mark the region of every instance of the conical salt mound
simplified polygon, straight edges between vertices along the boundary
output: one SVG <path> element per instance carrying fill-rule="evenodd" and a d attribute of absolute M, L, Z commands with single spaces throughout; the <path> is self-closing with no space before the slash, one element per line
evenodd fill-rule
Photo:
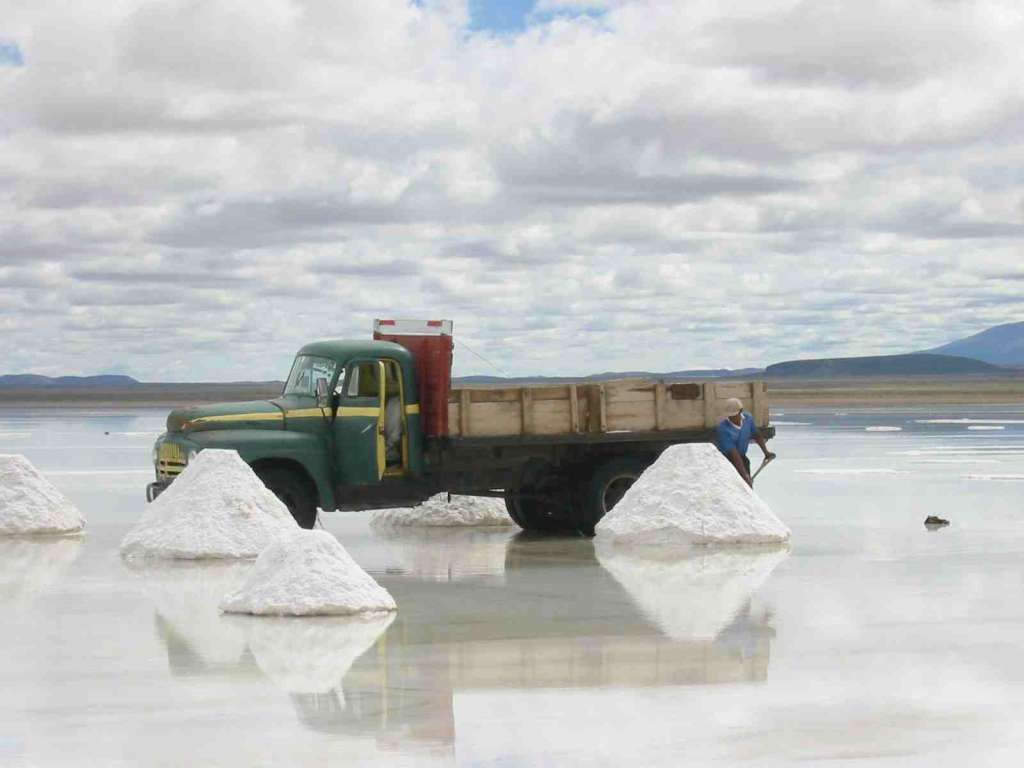
<path fill-rule="evenodd" d="M 396 610 L 393 597 L 356 563 L 334 536 L 323 530 L 299 530 L 291 536 L 268 547 L 259 557 L 245 583 L 221 602 L 221 609 L 227 612 L 263 615 L 294 616 L 339 615 Z"/>
<path fill-rule="evenodd" d="M 121 552 L 126 557 L 154 557 L 188 559 L 219 558 L 254 558 L 271 544 L 293 533 L 298 528 L 286 506 L 267 488 L 235 451 L 206 449 L 200 452 L 182 473 L 147 509 L 135 527 L 122 541 Z"/>
<path fill-rule="evenodd" d="M 397 527 L 402 526 L 425 527 L 461 527 L 514 526 L 513 522 L 506 510 L 504 500 L 496 498 L 453 495 L 449 498 L 448 493 L 440 493 L 414 507 L 385 509 L 374 512 L 370 524 L 376 527 Z"/>
<path fill-rule="evenodd" d="M 84 528 L 85 520 L 77 508 L 21 455 L 0 454 L 0 535 L 59 534 L 77 533 Z"/>
<path fill-rule="evenodd" d="M 619 544 L 644 545 L 713 544 L 740 545 L 759 545 L 786 542 L 791 532 L 746 484 L 726 458 L 711 444 L 682 444 L 669 447 L 637 480 L 617 504 L 596 526 L 597 539 Z"/>

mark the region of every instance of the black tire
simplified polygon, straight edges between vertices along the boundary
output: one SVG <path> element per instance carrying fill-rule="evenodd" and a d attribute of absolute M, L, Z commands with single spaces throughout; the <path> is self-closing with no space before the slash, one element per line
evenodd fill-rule
<path fill-rule="evenodd" d="M 627 456 L 611 459 L 597 466 L 583 487 L 580 514 L 580 530 L 588 535 L 593 535 L 595 527 L 602 517 L 615 506 L 629 488 L 651 463 L 651 458 Z"/>
<path fill-rule="evenodd" d="M 525 491 L 517 500 L 516 504 L 520 520 L 520 527 L 527 531 L 546 532 L 564 532 L 574 530 L 575 526 L 569 513 L 569 505 L 563 498 L 562 494 L 554 493 L 544 493 L 538 489 Z"/>
<path fill-rule="evenodd" d="M 298 525 L 305 529 L 311 529 L 315 526 L 317 518 L 317 498 L 315 489 L 309 479 L 299 471 L 283 467 L 271 467 L 255 468 L 257 475 L 267 488 L 277 496 L 286 506 Z"/>
<path fill-rule="evenodd" d="M 519 496 L 518 492 L 512 489 L 506 489 L 504 496 L 505 506 L 509 516 L 518 527 L 525 528 L 525 526 L 520 515 L 519 506 Z"/>

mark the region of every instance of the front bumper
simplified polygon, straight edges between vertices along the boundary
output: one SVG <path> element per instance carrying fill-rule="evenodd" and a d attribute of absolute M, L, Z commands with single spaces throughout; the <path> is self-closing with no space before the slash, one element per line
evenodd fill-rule
<path fill-rule="evenodd" d="M 169 481 L 159 481 L 148 484 L 146 488 L 146 498 L 147 502 L 152 502 L 170 485 Z"/>
<path fill-rule="evenodd" d="M 177 435 L 172 436 L 165 433 L 158 438 L 154 448 L 154 466 L 156 477 L 156 481 L 147 485 L 146 490 L 147 502 L 151 502 L 165 490 L 186 468 L 190 457 L 194 455 L 201 447 L 190 441 L 183 440 Z"/>

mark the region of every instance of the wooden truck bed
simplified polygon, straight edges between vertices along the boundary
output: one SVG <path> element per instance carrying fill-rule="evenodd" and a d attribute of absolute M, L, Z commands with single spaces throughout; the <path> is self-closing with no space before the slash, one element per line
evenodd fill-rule
<path fill-rule="evenodd" d="M 450 437 L 469 438 L 506 436 L 615 435 L 632 432 L 653 432 L 687 430 L 704 430 L 714 427 L 723 417 L 724 400 L 733 397 L 741 399 L 759 427 L 767 427 L 769 419 L 766 383 L 760 381 L 683 383 L 636 379 L 625 379 L 602 382 L 553 385 L 531 385 L 511 387 L 470 386 L 451 389 L 448 404 L 448 433 Z"/>

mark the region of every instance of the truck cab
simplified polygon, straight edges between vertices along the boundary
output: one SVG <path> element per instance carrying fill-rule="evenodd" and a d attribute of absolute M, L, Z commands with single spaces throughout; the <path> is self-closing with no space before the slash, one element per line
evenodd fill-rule
<path fill-rule="evenodd" d="M 167 418 L 167 431 L 157 439 L 154 452 L 157 480 L 149 487 L 148 496 L 154 499 L 187 465 L 190 458 L 205 448 L 235 449 L 270 489 L 282 499 L 301 526 L 313 527 L 318 509 L 335 510 L 341 489 L 349 489 L 365 503 L 420 500 L 430 493 L 416 482 L 423 468 L 423 439 L 417 383 L 412 355 L 404 346 L 383 340 L 361 341 L 331 340 L 307 344 L 298 351 L 280 396 L 271 400 L 207 405 L 175 410 Z"/>

